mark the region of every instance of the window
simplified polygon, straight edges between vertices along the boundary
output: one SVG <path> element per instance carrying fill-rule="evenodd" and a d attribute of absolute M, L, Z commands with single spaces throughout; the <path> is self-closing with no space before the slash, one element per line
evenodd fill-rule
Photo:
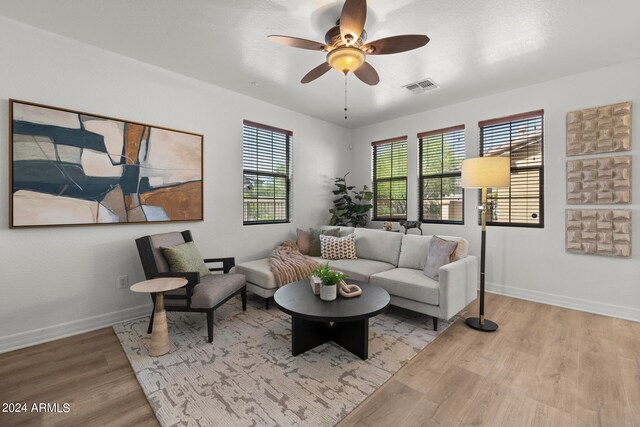
<path fill-rule="evenodd" d="M 419 218 L 423 223 L 464 224 L 464 194 L 461 185 L 461 166 L 465 156 L 464 125 L 453 127 L 418 134 L 419 148 Z"/>
<path fill-rule="evenodd" d="M 291 165 L 291 146 L 292 132 L 244 120 L 243 125 L 243 221 L 244 225 L 258 224 L 285 223 L 290 221 Z"/>
<path fill-rule="evenodd" d="M 372 142 L 373 160 L 374 220 L 383 221 L 394 221 L 406 219 L 407 197 L 407 136 Z"/>
<path fill-rule="evenodd" d="M 487 198 L 487 225 L 494 225 L 533 227 L 544 227 L 544 181 L 543 142 L 544 137 L 543 128 L 544 110 L 540 110 L 508 117 L 480 122 L 480 156 L 505 156 L 511 158 L 511 188 L 488 189 Z"/>

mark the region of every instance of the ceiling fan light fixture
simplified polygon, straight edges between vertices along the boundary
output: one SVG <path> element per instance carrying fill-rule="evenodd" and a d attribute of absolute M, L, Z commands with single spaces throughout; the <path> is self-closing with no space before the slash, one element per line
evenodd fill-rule
<path fill-rule="evenodd" d="M 331 67 L 338 71 L 346 74 L 350 72 L 353 72 L 359 68 L 365 61 L 365 55 L 363 51 L 354 47 L 341 47 L 331 51 L 327 56 L 327 61 Z"/>

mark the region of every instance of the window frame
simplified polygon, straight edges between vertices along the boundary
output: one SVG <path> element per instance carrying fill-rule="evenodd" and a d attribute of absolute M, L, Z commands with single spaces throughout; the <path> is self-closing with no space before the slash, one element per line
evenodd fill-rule
<path fill-rule="evenodd" d="M 462 218 L 460 221 L 454 220 L 439 220 L 425 219 L 423 214 L 424 194 L 424 181 L 428 179 L 440 179 L 442 189 L 442 183 L 443 179 L 448 178 L 462 177 L 461 169 L 457 172 L 444 172 L 437 174 L 423 175 L 423 143 L 424 139 L 433 136 L 442 135 L 442 153 L 444 157 L 444 136 L 449 133 L 463 131 L 463 153 L 465 153 L 466 143 L 465 124 L 444 128 L 438 129 L 417 134 L 418 143 L 418 217 L 422 223 L 453 225 L 464 225 L 465 217 L 465 191 L 462 187 Z M 440 200 L 442 202 L 442 190 Z"/>
<path fill-rule="evenodd" d="M 291 192 L 292 186 L 292 142 L 293 132 L 288 130 L 279 128 L 272 126 L 247 120 L 243 120 L 243 165 L 242 169 L 243 185 L 243 203 L 242 214 L 243 226 L 252 225 L 284 224 L 291 223 L 292 219 L 292 196 Z M 267 220 L 245 221 L 245 189 L 244 185 L 245 175 L 253 175 L 270 177 L 275 178 L 284 178 L 286 191 L 286 219 L 280 220 Z M 282 174 L 271 172 L 262 172 L 258 170 L 253 170 L 245 169 L 244 164 L 244 157 L 245 153 L 244 142 L 244 133 L 245 127 L 251 127 L 257 130 L 261 130 L 269 132 L 283 134 L 286 139 L 286 147 L 285 151 L 287 172 Z M 269 152 L 273 153 L 273 146 Z"/>
<path fill-rule="evenodd" d="M 538 195 L 539 209 L 539 220 L 538 224 L 533 224 L 514 222 L 497 222 L 486 220 L 486 226 L 511 227 L 545 229 L 544 178 L 544 141 L 545 143 L 544 109 L 540 109 L 523 113 L 481 121 L 478 123 L 479 135 L 479 156 L 484 158 L 484 137 L 483 128 L 490 126 L 501 124 L 510 123 L 510 129 L 514 122 L 540 117 L 541 129 L 541 143 L 540 156 L 541 158 L 539 166 L 530 166 L 518 167 L 510 166 L 510 177 L 514 172 L 531 171 L 538 171 L 539 181 Z M 511 218 L 511 204 L 512 198 L 510 185 L 509 189 L 510 193 L 509 198 L 510 210 L 509 214 Z M 511 160 L 512 153 L 511 144 L 514 142 L 510 139 L 509 155 Z M 478 216 L 479 224 L 481 224 L 482 216 L 485 212 L 480 212 Z M 478 195 L 479 205 L 481 205 L 481 194 L 479 190 Z"/>
<path fill-rule="evenodd" d="M 402 136 L 371 142 L 372 150 L 372 172 L 373 212 L 371 220 L 374 221 L 383 221 L 398 222 L 407 219 L 407 209 L 408 169 L 408 151 L 407 154 L 407 174 L 403 177 L 377 178 L 376 173 L 377 160 L 376 151 L 376 147 L 382 145 L 400 143 L 404 142 L 408 150 L 408 135 Z M 377 200 L 378 182 L 389 182 L 390 184 L 395 181 L 404 181 L 405 185 L 405 209 L 404 218 L 392 217 L 386 217 L 378 215 L 378 205 Z"/>

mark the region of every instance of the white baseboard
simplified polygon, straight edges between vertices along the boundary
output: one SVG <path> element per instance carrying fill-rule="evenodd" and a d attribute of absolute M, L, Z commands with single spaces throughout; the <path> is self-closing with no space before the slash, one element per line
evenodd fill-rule
<path fill-rule="evenodd" d="M 640 309 L 632 307 L 620 306 L 583 299 L 570 297 L 538 291 L 515 287 L 492 283 L 486 283 L 486 291 L 488 292 L 531 301 L 592 313 L 640 322 Z"/>
<path fill-rule="evenodd" d="M 0 353 L 2 353 L 62 338 L 87 332 L 106 327 L 125 321 L 140 318 L 149 315 L 152 309 L 152 304 L 147 304 L 113 312 L 99 315 L 64 323 L 45 327 L 2 337 L 0 337 Z"/>
<path fill-rule="evenodd" d="M 148 316 L 152 308 L 151 303 L 110 313 L 95 316 L 2 337 L 0 337 L 0 353 L 7 352 L 62 338 L 87 332 L 106 327 L 125 321 Z M 640 309 L 631 307 L 620 306 L 593 301 L 498 284 L 492 283 L 486 283 L 487 292 L 582 311 L 625 319 L 640 322 Z"/>

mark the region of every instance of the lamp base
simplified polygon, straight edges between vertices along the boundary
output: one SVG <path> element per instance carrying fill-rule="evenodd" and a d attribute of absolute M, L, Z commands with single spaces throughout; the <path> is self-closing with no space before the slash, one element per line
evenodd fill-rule
<path fill-rule="evenodd" d="M 466 319 L 466 324 L 471 328 L 485 332 L 495 332 L 498 328 L 497 324 L 489 320 L 485 319 L 483 324 L 480 324 L 480 319 L 477 317 L 471 317 Z"/>

